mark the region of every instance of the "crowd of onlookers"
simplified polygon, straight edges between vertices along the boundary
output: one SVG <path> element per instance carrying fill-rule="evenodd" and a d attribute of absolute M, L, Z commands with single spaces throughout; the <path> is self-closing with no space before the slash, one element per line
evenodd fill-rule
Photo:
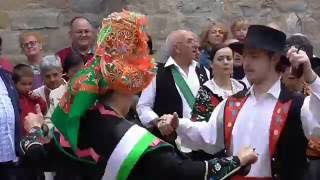
<path fill-rule="evenodd" d="M 214 107 L 212 105 L 250 86 L 242 66 L 242 55 L 233 51 L 228 45 L 232 43 L 244 41 L 249 27 L 249 21 L 242 19 L 234 21 L 230 28 L 219 22 L 211 23 L 199 36 L 193 33 L 189 34 L 190 42 L 183 42 L 184 46 L 179 49 L 182 53 L 175 55 L 173 50 L 178 48 L 169 45 L 179 43 L 179 33 L 186 33 L 178 30 L 168 36 L 166 44 L 166 55 L 168 59 L 163 66 L 165 67 L 177 63 L 183 68 L 184 62 L 189 67 L 189 61 L 194 63 L 194 68 L 189 70 L 189 74 L 185 75 L 189 86 L 196 98 L 195 107 L 190 107 L 184 99 L 178 98 L 182 93 L 166 82 L 170 77 L 165 75 L 155 79 L 148 88 L 141 93 L 140 100 L 137 95 L 137 113 L 134 106 L 130 112 L 128 119 L 132 119 L 148 128 L 152 132 L 161 136 L 158 131 L 156 119 L 166 111 L 162 104 L 167 104 L 166 108 L 172 108 L 174 112 L 179 112 L 180 116 L 192 119 L 204 120 L 208 119 Z M 41 34 L 37 32 L 25 32 L 20 35 L 19 42 L 21 50 L 26 58 L 26 63 L 13 66 L 8 58 L 0 53 L 0 76 L 2 80 L 0 85 L 0 167 L 16 166 L 16 151 L 18 151 L 17 140 L 26 133 L 23 127 L 25 117 L 30 111 L 35 113 L 39 108 L 50 124 L 50 116 L 66 90 L 67 85 L 72 78 L 94 54 L 94 49 L 96 30 L 85 17 L 76 17 L 70 21 L 69 37 L 71 42 L 69 47 L 63 49 L 52 55 L 44 56 L 43 47 L 45 42 Z M 313 67 L 319 74 L 320 70 L 320 60 L 314 56 L 312 44 L 304 34 L 295 34 L 288 37 L 288 44 L 297 45 L 306 52 L 311 61 Z M 283 83 L 290 89 L 308 95 L 308 87 L 302 78 L 291 76 L 288 68 L 282 76 Z M 20 162 L 22 168 L 19 168 L 19 173 L 11 172 L 13 174 L 21 174 L 20 179 L 43 179 L 45 175 L 40 170 L 23 167 L 23 162 Z M 203 86 L 208 79 L 213 79 L 214 84 L 206 85 L 214 88 L 213 92 L 222 98 L 214 102 L 210 96 L 210 91 Z M 63 172 L 55 172 L 55 179 L 80 179 L 86 177 L 69 177 Z M 150 35 L 148 45 L 150 49 L 150 54 L 154 53 Z M 182 152 L 189 153 L 188 148 L 179 147 Z M 6 44 L 0 39 L 0 48 Z M 52 177 L 49 173 L 45 173 L 47 178 Z M 316 147 L 320 141 L 313 141 Z M 207 107 L 199 106 L 206 103 Z M 198 78 L 200 74 L 204 79 Z M 173 139 L 166 139 L 170 142 Z M 3 171 L 9 175 L 9 172 Z"/>

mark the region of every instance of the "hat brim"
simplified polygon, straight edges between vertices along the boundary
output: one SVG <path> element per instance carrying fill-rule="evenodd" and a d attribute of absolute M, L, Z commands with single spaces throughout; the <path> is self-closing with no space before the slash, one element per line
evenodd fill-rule
<path fill-rule="evenodd" d="M 233 43 L 232 43 L 228 45 L 232 50 L 233 51 L 238 53 L 242 55 L 243 54 L 243 50 L 245 47 L 245 45 L 243 43 L 239 42 L 235 42 Z M 283 64 L 286 65 L 290 66 L 291 65 L 287 57 L 286 58 L 286 53 L 284 52 L 279 52 L 281 56 L 281 61 L 283 61 Z M 264 49 L 262 48 L 257 48 L 260 49 Z M 266 49 L 265 49 L 265 50 L 269 51 Z"/>
<path fill-rule="evenodd" d="M 228 45 L 232 50 L 233 51 L 238 53 L 242 55 L 243 54 L 244 44 L 240 42 L 236 42 L 232 43 Z"/>

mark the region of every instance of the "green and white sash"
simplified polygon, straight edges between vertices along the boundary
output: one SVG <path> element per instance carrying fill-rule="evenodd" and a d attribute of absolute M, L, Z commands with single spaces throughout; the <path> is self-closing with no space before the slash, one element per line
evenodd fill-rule
<path fill-rule="evenodd" d="M 178 87 L 181 93 L 182 93 L 190 108 L 193 109 L 193 106 L 195 102 L 195 98 L 190 89 L 190 88 L 184 79 L 179 71 L 176 66 L 172 66 L 171 68 L 171 72 L 173 76 L 175 83 Z M 181 145 L 181 140 L 179 135 L 175 141 L 177 146 L 180 151 L 186 153 L 190 153 L 191 151 L 192 150 L 188 148 Z"/>
<path fill-rule="evenodd" d="M 130 174 L 133 168 L 145 151 L 157 138 L 146 130 L 147 129 L 142 128 L 137 125 L 133 125 L 125 134 L 121 139 L 112 153 L 108 161 L 105 169 L 105 173 L 102 180 L 126 180 Z"/>
<path fill-rule="evenodd" d="M 181 74 L 178 70 L 177 67 L 173 66 L 171 68 L 171 72 L 173 76 L 175 82 L 178 87 L 186 100 L 190 108 L 192 109 L 195 101 L 195 98 L 190 89 L 190 88 L 184 79 Z"/>

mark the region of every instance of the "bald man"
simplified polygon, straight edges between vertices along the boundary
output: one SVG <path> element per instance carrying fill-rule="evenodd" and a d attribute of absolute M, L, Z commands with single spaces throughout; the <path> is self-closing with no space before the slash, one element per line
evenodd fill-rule
<path fill-rule="evenodd" d="M 76 58 L 83 61 L 84 63 L 90 58 L 93 56 L 93 50 L 92 46 L 95 38 L 94 35 L 94 29 L 93 27 L 87 18 L 79 16 L 74 18 L 70 21 L 70 28 L 69 35 L 71 42 L 71 47 L 66 48 L 61 50 L 56 54 L 61 58 L 62 67 L 66 60 L 72 58 Z"/>
<path fill-rule="evenodd" d="M 166 41 L 166 51 L 169 58 L 167 59 L 166 63 L 159 63 L 157 74 L 152 82 L 142 93 L 137 106 L 137 112 L 142 123 L 146 127 L 157 136 L 165 139 L 173 144 L 174 144 L 174 138 L 162 137 L 158 129 L 159 117 L 165 114 L 169 114 L 175 112 L 181 117 L 191 117 L 191 111 L 193 106 L 194 100 L 200 86 L 209 79 L 209 72 L 204 67 L 199 65 L 195 60 L 200 52 L 193 32 L 182 30 L 177 30 L 169 34 Z M 184 149 L 179 149 L 183 151 L 190 152 Z"/>

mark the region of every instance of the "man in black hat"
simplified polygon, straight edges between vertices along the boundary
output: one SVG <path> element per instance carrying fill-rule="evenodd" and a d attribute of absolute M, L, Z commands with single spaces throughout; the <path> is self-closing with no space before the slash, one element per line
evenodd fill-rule
<path fill-rule="evenodd" d="M 182 144 L 195 150 L 201 149 L 207 152 L 213 154 L 224 149 L 227 154 L 233 154 L 238 151 L 240 147 L 247 145 L 253 147 L 259 155 L 259 159 L 256 163 L 252 165 L 249 174 L 245 177 L 239 176 L 230 179 L 242 180 L 249 179 L 261 180 L 282 179 L 280 180 L 302 179 L 306 165 L 306 157 L 305 152 L 307 144 L 307 139 L 312 136 L 320 136 L 320 115 L 319 111 L 320 103 L 320 79 L 312 69 L 310 61 L 305 52 L 296 48 L 292 47 L 285 53 L 286 35 L 282 32 L 266 26 L 257 25 L 253 25 L 249 27 L 247 36 L 243 44 L 234 44 L 230 46 L 235 50 L 242 53 L 244 70 L 249 81 L 253 83 L 252 87 L 248 91 L 243 91 L 229 98 L 218 105 L 213 112 L 208 122 L 192 122 L 188 119 L 179 119 L 175 116 L 167 115 L 165 122 L 160 124 L 176 130 L 182 141 Z M 301 73 L 305 81 L 310 85 L 311 95 L 307 97 L 288 91 L 281 82 L 280 79 L 283 70 L 291 64 L 292 74 L 297 74 Z M 168 131 L 162 131 L 163 136 L 171 133 L 169 128 L 162 128 Z"/>

